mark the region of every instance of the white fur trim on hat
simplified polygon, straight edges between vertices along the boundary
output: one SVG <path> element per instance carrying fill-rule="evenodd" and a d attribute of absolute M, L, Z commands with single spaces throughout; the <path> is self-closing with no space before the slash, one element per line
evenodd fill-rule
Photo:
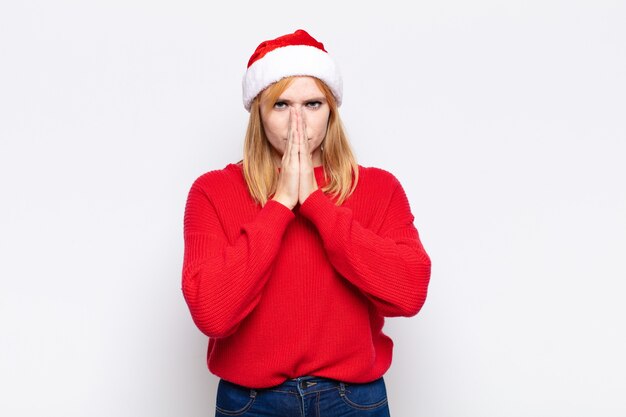
<path fill-rule="evenodd" d="M 320 79 L 331 89 L 339 107 L 341 104 L 343 91 L 341 75 L 336 64 L 329 54 L 315 47 L 306 45 L 293 45 L 278 48 L 269 52 L 250 66 L 243 77 L 243 103 L 246 110 L 250 111 L 251 103 L 257 95 L 270 85 L 288 76 L 312 76 Z"/>

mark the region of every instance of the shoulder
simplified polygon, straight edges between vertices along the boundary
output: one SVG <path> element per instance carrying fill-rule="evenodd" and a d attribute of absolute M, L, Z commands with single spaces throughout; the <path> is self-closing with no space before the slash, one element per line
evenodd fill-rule
<path fill-rule="evenodd" d="M 243 175 L 242 168 L 240 163 L 229 163 L 224 168 L 212 170 L 204 173 L 197 177 L 193 182 L 191 188 L 193 190 L 201 190 L 207 193 L 213 193 L 231 189 L 238 184 L 245 183 Z"/>
<path fill-rule="evenodd" d="M 399 181 L 396 176 L 389 171 L 378 167 L 371 167 L 359 165 L 359 182 L 369 186 L 390 188 L 392 189 L 400 185 Z"/>
<path fill-rule="evenodd" d="M 230 163 L 223 168 L 212 170 L 204 173 L 197 177 L 193 183 L 193 185 L 217 185 L 224 182 L 231 182 L 243 177 L 242 169 L 240 163 Z"/>

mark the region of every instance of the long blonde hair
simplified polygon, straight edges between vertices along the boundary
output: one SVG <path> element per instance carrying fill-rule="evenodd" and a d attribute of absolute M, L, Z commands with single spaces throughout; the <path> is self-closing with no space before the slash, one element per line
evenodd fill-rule
<path fill-rule="evenodd" d="M 336 101 L 331 91 L 323 81 L 313 77 L 317 85 L 323 93 L 330 107 L 330 111 L 326 134 L 322 143 L 323 147 L 321 158 L 325 176 L 328 180 L 328 184 L 322 188 L 323 192 L 329 194 L 335 201 L 336 206 L 342 204 L 345 200 L 355 189 L 358 181 L 358 166 L 350 145 L 338 112 Z M 255 200 L 263 206 L 276 191 L 278 176 L 278 167 L 275 156 L 276 152 L 269 142 L 264 131 L 261 118 L 259 99 L 260 93 L 251 104 L 250 115 L 244 143 L 243 161 L 243 173 L 250 193 Z M 286 77 L 268 87 L 266 103 L 271 106 L 291 83 L 295 77 Z"/>

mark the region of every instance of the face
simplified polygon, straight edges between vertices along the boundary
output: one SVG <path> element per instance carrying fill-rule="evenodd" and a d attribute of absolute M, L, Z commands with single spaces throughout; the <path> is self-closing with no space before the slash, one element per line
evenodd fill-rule
<path fill-rule="evenodd" d="M 280 95 L 276 101 L 269 106 L 266 100 L 266 90 L 260 95 L 261 119 L 267 137 L 271 145 L 281 157 L 287 145 L 289 127 L 289 109 L 293 107 L 300 112 L 306 125 L 306 135 L 308 139 L 309 148 L 312 152 L 313 166 L 321 166 L 321 153 L 320 146 L 325 137 L 330 113 L 330 109 L 324 94 L 318 87 L 314 79 L 310 77 L 296 77 L 290 85 Z"/>

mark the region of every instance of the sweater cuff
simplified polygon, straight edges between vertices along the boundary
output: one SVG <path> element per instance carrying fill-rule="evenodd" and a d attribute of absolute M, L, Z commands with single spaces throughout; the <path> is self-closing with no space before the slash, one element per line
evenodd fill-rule
<path fill-rule="evenodd" d="M 337 207 L 324 193 L 319 187 L 317 190 L 310 194 L 308 198 L 301 205 L 299 212 L 304 216 L 313 222 L 318 229 L 322 229 L 333 224 L 337 213 L 336 212 Z"/>
<path fill-rule="evenodd" d="M 282 235 L 286 227 L 291 220 L 295 218 L 295 214 L 288 208 L 279 202 L 272 200 L 268 200 L 262 209 L 258 213 L 255 222 L 256 224 L 274 231 Z"/>

